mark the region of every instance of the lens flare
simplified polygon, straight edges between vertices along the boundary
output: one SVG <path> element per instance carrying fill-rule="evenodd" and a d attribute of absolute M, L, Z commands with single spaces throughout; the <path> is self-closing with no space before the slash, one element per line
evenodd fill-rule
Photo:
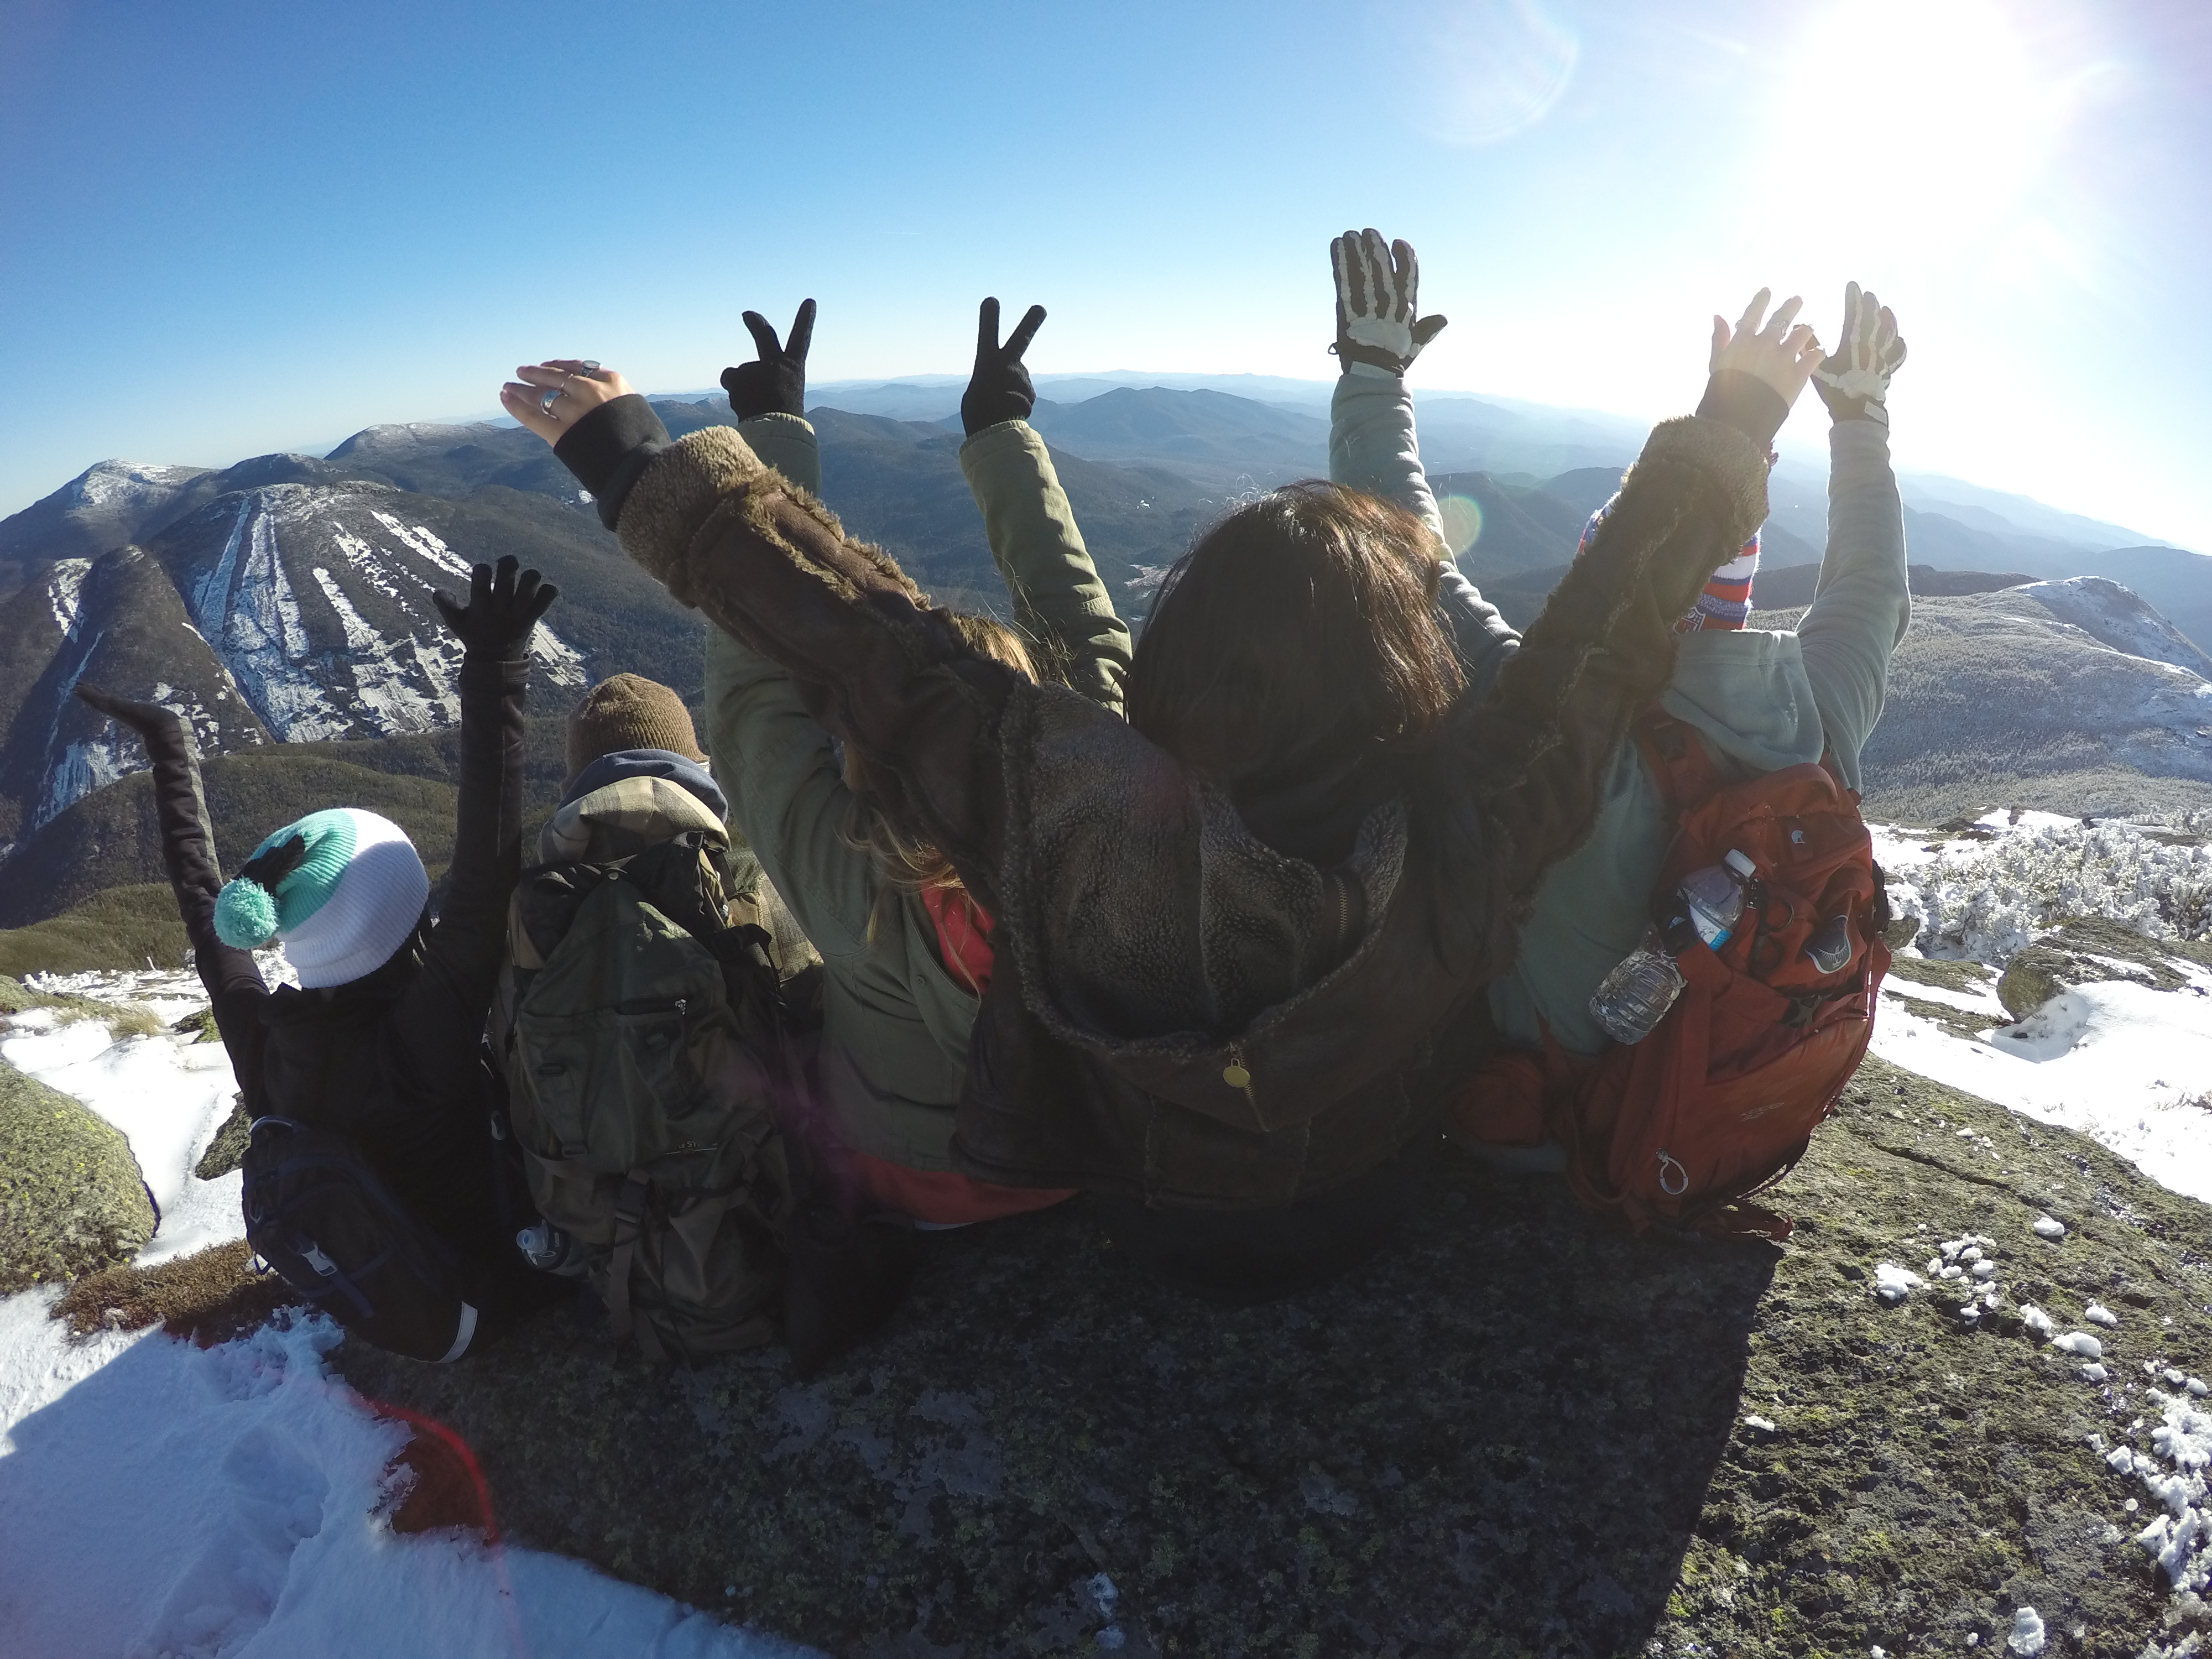
<path fill-rule="evenodd" d="M 1482 528 L 1483 511 L 1475 500 L 1463 495 L 1449 495 L 1440 498 L 1437 504 L 1446 541 L 1455 558 L 1464 555 L 1479 541 Z"/>
<path fill-rule="evenodd" d="M 1421 12 L 1422 51 L 1431 94 L 1425 126 L 1432 137 L 1445 143 L 1477 147 L 1498 143 L 1536 125 L 1549 112 L 1569 84 L 1580 54 L 1577 37 L 1537 0 L 1464 0 Z"/>

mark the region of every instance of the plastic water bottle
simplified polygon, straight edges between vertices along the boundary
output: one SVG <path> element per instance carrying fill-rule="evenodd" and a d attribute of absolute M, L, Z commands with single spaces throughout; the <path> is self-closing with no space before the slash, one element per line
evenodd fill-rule
<path fill-rule="evenodd" d="M 1644 940 L 1601 981 L 1589 1004 L 1593 1017 L 1613 1040 L 1624 1044 L 1636 1043 L 1655 1029 L 1686 986 L 1672 956 L 1665 950 L 1656 929 L 1647 929 Z"/>
<path fill-rule="evenodd" d="M 1594 1018 L 1615 1042 L 1632 1045 L 1650 1033 L 1685 988 L 1685 981 L 1660 931 L 1650 928 L 1639 945 L 1604 976 L 1589 1004 Z M 1729 937 L 1743 909 L 1754 862 L 1739 850 L 1731 850 L 1722 865 L 1703 868 L 1685 876 L 1678 889 L 1681 915 L 1709 948 L 1716 949 Z"/>

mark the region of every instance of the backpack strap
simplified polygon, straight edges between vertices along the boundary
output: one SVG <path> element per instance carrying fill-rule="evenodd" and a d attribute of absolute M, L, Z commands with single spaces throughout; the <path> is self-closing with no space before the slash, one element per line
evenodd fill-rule
<path fill-rule="evenodd" d="M 1671 716 L 1656 703 L 1644 709 L 1635 720 L 1632 733 L 1661 795 L 1666 814 L 1678 821 L 1685 811 L 1698 804 L 1721 787 L 1722 779 L 1693 727 Z"/>

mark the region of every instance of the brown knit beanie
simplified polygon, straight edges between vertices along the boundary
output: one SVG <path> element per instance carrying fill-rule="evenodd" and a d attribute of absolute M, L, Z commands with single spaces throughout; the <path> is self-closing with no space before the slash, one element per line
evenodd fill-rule
<path fill-rule="evenodd" d="M 666 686 L 627 672 L 612 676 L 589 690 L 572 714 L 568 724 L 566 753 L 568 777 L 572 781 L 594 761 L 609 753 L 635 749 L 666 750 L 700 763 L 708 759 L 698 745 L 690 716 L 676 692 Z"/>

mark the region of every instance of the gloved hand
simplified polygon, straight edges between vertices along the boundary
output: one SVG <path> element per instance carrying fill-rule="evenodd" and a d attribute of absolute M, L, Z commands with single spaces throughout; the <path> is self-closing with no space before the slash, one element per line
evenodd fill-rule
<path fill-rule="evenodd" d="M 74 690 L 77 699 L 150 740 L 156 732 L 179 728 L 185 724 L 176 711 L 155 702 L 126 701 L 88 683 L 80 682 Z"/>
<path fill-rule="evenodd" d="M 447 626 L 470 653 L 484 653 L 505 661 L 519 660 L 526 656 L 530 638 L 539 620 L 558 596 L 557 586 L 544 581 L 536 569 L 518 571 L 518 559 L 510 555 L 501 558 L 496 568 L 480 563 L 473 566 L 468 601 L 464 605 L 436 589 L 431 594 Z"/>
<path fill-rule="evenodd" d="M 1378 232 L 1370 228 L 1363 233 L 1346 232 L 1329 245 L 1336 288 L 1337 338 L 1331 349 L 1350 374 L 1357 367 L 1390 375 L 1402 375 L 1421 350 L 1448 324 L 1443 315 L 1418 316 L 1419 265 L 1413 249 L 1402 240 L 1386 245 Z"/>
<path fill-rule="evenodd" d="M 979 308 L 978 345 L 973 374 L 961 400 L 960 410 L 964 433 L 970 436 L 991 426 L 1012 420 L 1026 420 L 1034 410 L 1036 392 L 1022 356 L 1048 314 L 1041 305 L 1032 305 L 1001 347 L 999 340 L 1000 301 L 988 296 Z"/>
<path fill-rule="evenodd" d="M 1835 422 L 1863 418 L 1888 427 L 1886 398 L 1891 379 L 1906 356 L 1906 344 L 1898 333 L 1894 316 L 1871 292 L 1863 292 L 1855 281 L 1847 284 L 1844 321 L 1838 351 L 1822 360 L 1813 371 L 1813 383 Z"/>
<path fill-rule="evenodd" d="M 817 309 L 815 300 L 808 298 L 800 304 L 786 341 L 780 343 L 773 326 L 757 312 L 745 311 L 741 318 L 754 338 L 759 356 L 756 362 L 726 368 L 720 379 L 733 410 L 742 420 L 775 412 L 800 416 L 805 416 L 805 366 Z"/>

